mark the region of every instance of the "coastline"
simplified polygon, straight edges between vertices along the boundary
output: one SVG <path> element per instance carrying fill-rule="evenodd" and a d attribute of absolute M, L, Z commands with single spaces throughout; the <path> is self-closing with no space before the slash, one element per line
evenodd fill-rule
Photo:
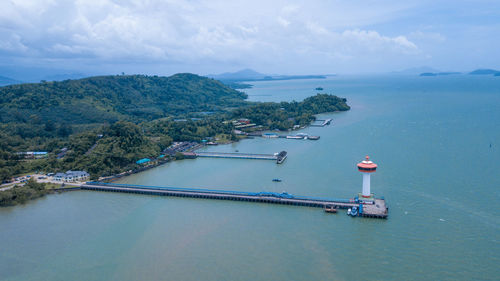
<path fill-rule="evenodd" d="M 126 177 L 146 171 L 160 166 L 167 163 L 175 161 L 181 161 L 189 158 L 181 159 L 176 159 L 172 157 L 172 158 L 156 163 L 134 170 L 127 171 L 122 173 L 106 177 L 99 178 L 99 181 L 101 181 L 109 183 L 126 178 Z M 318 116 L 331 114 L 340 112 L 342 111 L 334 111 L 332 112 L 327 112 L 321 113 L 314 115 L 315 119 L 311 124 L 295 129 L 291 128 L 285 131 L 283 130 L 278 131 L 266 130 L 260 131 L 258 132 L 264 134 L 267 133 L 274 133 L 282 135 L 288 132 L 299 132 L 305 129 L 310 128 L 315 126 L 310 126 L 316 121 Z M 217 145 L 228 145 L 239 142 L 245 140 L 250 140 L 255 138 L 255 136 L 246 135 L 243 137 L 238 137 L 238 140 L 228 140 L 223 143 L 217 143 Z M 212 145 L 202 145 L 188 152 L 193 152 Z M 330 118 L 332 122 L 333 122 L 333 118 Z"/>

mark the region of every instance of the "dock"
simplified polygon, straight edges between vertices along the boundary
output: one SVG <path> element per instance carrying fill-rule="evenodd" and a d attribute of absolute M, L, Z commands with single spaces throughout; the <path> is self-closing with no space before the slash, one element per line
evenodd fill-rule
<path fill-rule="evenodd" d="M 322 208 L 346 209 L 356 207 L 361 209 L 359 216 L 373 218 L 387 218 L 388 214 L 388 210 L 384 199 L 376 199 L 371 202 L 363 202 L 356 199 L 342 199 L 324 198 L 292 195 L 285 192 L 281 193 L 269 192 L 250 192 L 187 188 L 165 187 L 109 183 L 95 182 L 88 182 L 80 187 L 83 190 L 111 192 L 117 192 L 149 195 L 182 197 L 223 200 L 242 201 L 259 203 L 276 204 Z"/>
<path fill-rule="evenodd" d="M 270 154 L 265 154 L 243 153 L 237 153 L 215 152 L 196 152 L 193 154 L 197 157 L 225 158 L 245 159 L 268 160 L 273 160 L 280 164 L 287 158 L 287 151 L 281 151 L 280 153 Z"/>
<path fill-rule="evenodd" d="M 316 120 L 309 126 L 314 127 L 323 127 L 327 125 L 330 125 L 332 120 L 332 119 L 318 119 Z M 316 122 L 322 122 L 318 124 Z"/>

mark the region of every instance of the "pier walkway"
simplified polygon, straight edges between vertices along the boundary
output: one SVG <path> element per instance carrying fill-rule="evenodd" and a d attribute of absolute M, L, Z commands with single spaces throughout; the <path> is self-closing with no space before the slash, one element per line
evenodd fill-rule
<path fill-rule="evenodd" d="M 342 199 L 322 198 L 302 196 L 297 196 L 286 193 L 262 192 L 248 192 L 219 190 L 199 189 L 134 185 L 96 182 L 88 182 L 80 187 L 82 190 L 86 190 L 129 193 L 168 196 L 186 197 L 195 198 L 242 201 L 300 206 L 343 209 L 355 207 L 359 207 L 362 204 L 364 212 L 361 216 L 380 218 L 387 218 L 387 209 L 385 205 L 385 201 L 381 199 L 376 203 L 368 204 L 357 202 L 353 199 Z"/>
<path fill-rule="evenodd" d="M 280 164 L 285 160 L 287 156 L 287 152 L 286 151 L 282 151 L 282 152 L 274 154 L 263 154 L 241 153 L 237 153 L 215 152 L 195 152 L 195 156 L 198 157 L 202 157 L 223 158 L 229 158 L 246 159 L 269 160 L 274 160 L 279 164 Z"/>
<path fill-rule="evenodd" d="M 224 158 L 232 158 L 249 159 L 270 160 L 276 160 L 277 158 L 278 157 L 272 154 L 262 154 L 240 153 L 236 153 L 214 152 L 195 152 L 196 156 L 199 157 L 203 157 Z"/>

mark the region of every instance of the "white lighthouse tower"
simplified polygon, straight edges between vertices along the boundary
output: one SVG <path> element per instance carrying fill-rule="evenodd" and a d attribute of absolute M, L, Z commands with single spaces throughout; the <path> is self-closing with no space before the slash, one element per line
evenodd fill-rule
<path fill-rule="evenodd" d="M 357 165 L 359 171 L 363 173 L 363 184 L 361 196 L 364 198 L 373 198 L 373 195 L 371 194 L 370 187 L 370 174 L 376 171 L 377 165 L 371 161 L 370 160 L 369 156 L 366 156 L 365 160 L 364 160 L 358 164 Z"/>

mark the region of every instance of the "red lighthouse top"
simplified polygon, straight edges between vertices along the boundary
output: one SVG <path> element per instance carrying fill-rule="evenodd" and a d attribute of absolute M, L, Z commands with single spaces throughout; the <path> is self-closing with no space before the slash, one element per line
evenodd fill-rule
<path fill-rule="evenodd" d="M 366 156 L 365 160 L 357 164 L 358 170 L 361 172 L 368 173 L 372 173 L 376 171 L 377 165 L 371 161 L 370 160 L 369 156 Z"/>

